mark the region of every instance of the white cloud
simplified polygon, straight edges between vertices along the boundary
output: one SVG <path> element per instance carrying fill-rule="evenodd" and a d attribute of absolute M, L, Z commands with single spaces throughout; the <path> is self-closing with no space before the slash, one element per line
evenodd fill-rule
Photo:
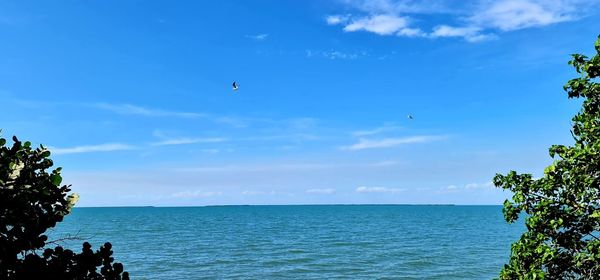
<path fill-rule="evenodd" d="M 482 183 L 484 184 L 478 183 L 472 183 L 465 185 L 465 189 L 490 189 L 494 188 L 494 186 L 493 182 L 488 182 L 486 183 Z"/>
<path fill-rule="evenodd" d="M 177 198 L 188 198 L 207 197 L 211 197 L 218 196 L 222 195 L 222 192 L 212 191 L 204 191 L 198 190 L 196 191 L 187 191 L 172 193 L 171 196 Z"/>
<path fill-rule="evenodd" d="M 378 134 L 385 132 L 393 131 L 401 129 L 401 127 L 392 125 L 382 125 L 384 126 L 377 127 L 372 129 L 362 130 L 352 132 L 352 135 L 357 136 L 366 136 Z"/>
<path fill-rule="evenodd" d="M 393 14 L 400 13 L 404 14 L 408 13 L 413 14 L 425 13 L 429 14 L 434 13 L 446 13 L 450 12 L 455 8 L 451 8 L 446 4 L 453 4 L 444 1 L 436 0 L 422 0 L 418 1 L 410 0 L 343 0 L 349 6 L 370 14 L 382 13 L 387 14 Z"/>
<path fill-rule="evenodd" d="M 306 193 L 319 194 L 331 194 L 335 193 L 336 190 L 331 188 L 325 188 L 323 189 L 310 189 L 306 190 Z"/>
<path fill-rule="evenodd" d="M 481 34 L 481 28 L 472 26 L 462 27 L 454 27 L 445 25 L 441 25 L 435 27 L 433 31 L 428 35 L 433 38 L 444 37 L 461 37 L 470 42 L 476 42 L 496 38 L 496 36 L 492 34 Z"/>
<path fill-rule="evenodd" d="M 245 196 L 288 196 L 292 196 L 295 194 L 287 192 L 266 191 L 244 191 L 240 193 Z"/>
<path fill-rule="evenodd" d="M 242 195 L 248 196 L 263 195 L 271 194 L 269 192 L 257 191 L 244 191 L 243 190 Z M 273 194 L 275 193 L 273 192 L 272 192 Z"/>
<path fill-rule="evenodd" d="M 269 35 L 270 34 L 260 33 L 262 34 L 250 35 L 246 35 L 246 37 L 257 41 L 261 41 L 267 39 L 267 38 Z"/>
<path fill-rule="evenodd" d="M 362 186 L 358 187 L 357 187 L 355 191 L 359 193 L 397 193 L 405 191 L 405 189 L 399 188 L 376 187 L 371 187 Z"/>
<path fill-rule="evenodd" d="M 146 108 L 129 104 L 117 104 L 101 103 L 97 103 L 94 106 L 95 108 L 111 111 L 118 114 L 129 115 L 137 115 L 151 117 L 172 117 L 193 118 L 197 118 L 206 117 L 209 115 L 201 113 L 185 112 L 169 111 L 158 109 L 154 109 Z"/>
<path fill-rule="evenodd" d="M 299 171 L 322 170 L 334 169 L 353 168 L 375 168 L 392 166 L 399 163 L 395 161 L 380 161 L 382 162 L 352 163 L 280 163 L 244 165 L 225 165 L 178 168 L 173 169 L 174 171 L 183 172 L 190 172 L 194 173 L 205 172 L 214 172 L 218 173 L 223 172 L 258 172 L 281 171 Z"/>
<path fill-rule="evenodd" d="M 327 24 L 331 25 L 335 25 L 344 23 L 348 21 L 349 17 L 349 15 L 329 15 L 331 16 L 327 16 L 326 19 Z"/>
<path fill-rule="evenodd" d="M 176 169 L 177 171 L 188 172 L 257 172 L 280 171 L 293 171 L 314 170 L 334 168 L 338 166 L 331 164 L 307 163 L 305 164 L 299 163 L 297 164 L 283 164 L 261 165 L 236 165 L 214 166 L 183 168 Z"/>
<path fill-rule="evenodd" d="M 356 59 L 358 56 L 356 54 L 340 52 L 341 51 L 331 51 L 329 52 L 324 52 L 323 55 L 328 58 L 333 60 L 338 59 Z"/>
<path fill-rule="evenodd" d="M 253 136 L 240 138 L 237 140 L 246 141 L 267 141 L 284 140 L 288 140 L 301 142 L 308 141 L 312 141 L 320 139 L 320 136 L 309 134 L 299 133 L 295 133 L 293 134 L 271 135 L 257 136 Z"/>
<path fill-rule="evenodd" d="M 75 147 L 64 148 L 50 147 L 49 149 L 52 153 L 57 155 L 64 154 L 90 153 L 95 152 L 109 152 L 114 151 L 131 150 L 136 148 L 127 144 L 115 143 L 106 143 L 107 144 L 77 146 Z"/>
<path fill-rule="evenodd" d="M 485 190 L 491 190 L 495 189 L 493 183 L 491 182 L 488 182 L 484 183 L 470 183 L 463 186 L 451 185 L 444 187 L 439 188 L 439 193 L 454 192 L 459 192 Z"/>
<path fill-rule="evenodd" d="M 441 136 L 412 136 L 410 137 L 392 138 L 376 139 L 378 140 L 369 139 L 365 139 L 361 138 L 358 143 L 348 146 L 344 146 L 340 148 L 343 150 L 360 150 L 378 148 L 388 148 L 408 144 L 422 143 L 426 143 L 441 140 L 445 138 Z"/>
<path fill-rule="evenodd" d="M 398 36 L 413 37 L 423 37 L 427 35 L 427 34 L 420 29 L 418 28 L 403 28 L 399 30 L 397 34 Z"/>
<path fill-rule="evenodd" d="M 175 145 L 195 144 L 202 143 L 214 143 L 225 142 L 229 140 L 226 138 L 193 138 L 183 137 L 185 138 L 180 138 L 168 139 L 158 142 L 157 142 L 150 144 L 154 146 Z"/>
<path fill-rule="evenodd" d="M 326 51 L 316 50 L 306 50 L 306 57 L 310 58 L 313 57 L 321 57 L 333 60 L 343 59 L 347 60 L 351 60 L 366 56 L 369 54 L 365 51 L 350 51 L 330 50 Z"/>
<path fill-rule="evenodd" d="M 408 21 L 406 17 L 391 15 L 374 15 L 360 18 L 353 20 L 342 29 L 347 32 L 364 31 L 372 32 L 381 35 L 390 35 L 401 31 L 402 29 L 407 28 Z"/>
<path fill-rule="evenodd" d="M 247 126 L 246 120 L 228 116 L 215 116 L 205 113 L 174 111 L 152 108 L 148 108 L 140 106 L 129 104 L 96 103 L 91 105 L 87 104 L 89 106 L 99 109 L 105 110 L 122 115 L 132 115 L 148 117 L 170 117 L 194 119 L 205 119 L 214 123 L 225 124 L 235 127 L 243 127 Z"/>
<path fill-rule="evenodd" d="M 516 30 L 525 28 L 543 26 L 551 24 L 575 19 L 576 14 L 572 13 L 572 8 L 576 5 L 575 1 L 538 1 L 532 0 L 528 1 L 518 0 L 505 0 L 503 1 L 495 1 L 471 17 L 472 22 L 481 26 L 491 27 L 506 31 Z"/>
<path fill-rule="evenodd" d="M 498 31 L 504 32 L 536 27 L 541 27 L 562 22 L 576 20 L 595 11 L 600 1 L 596 0 L 501 0 L 494 1 L 486 0 L 479 0 L 463 4 L 448 0 L 444 1 L 379 0 L 344 0 L 346 7 L 358 11 L 353 17 L 336 15 L 326 17 L 328 25 L 344 25 L 343 30 L 348 32 L 359 31 L 366 31 L 381 35 L 394 35 L 412 37 L 425 37 L 429 38 L 452 37 L 463 38 L 469 42 L 478 42 L 496 38 Z M 409 22 L 422 22 L 427 19 L 428 14 L 447 14 L 448 22 L 457 23 L 463 27 L 452 27 L 447 24 L 441 24 L 429 32 L 415 26 L 409 26 Z M 412 19 L 420 15 L 418 21 Z"/>

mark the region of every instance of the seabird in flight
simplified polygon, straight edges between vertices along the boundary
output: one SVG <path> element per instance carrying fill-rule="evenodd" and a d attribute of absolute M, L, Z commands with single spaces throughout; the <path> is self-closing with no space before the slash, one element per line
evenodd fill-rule
<path fill-rule="evenodd" d="M 409 114 L 407 117 L 409 120 L 413 120 L 413 116 Z"/>
<path fill-rule="evenodd" d="M 237 91 L 239 88 L 238 84 L 234 81 L 232 84 L 232 89 L 235 91 Z"/>

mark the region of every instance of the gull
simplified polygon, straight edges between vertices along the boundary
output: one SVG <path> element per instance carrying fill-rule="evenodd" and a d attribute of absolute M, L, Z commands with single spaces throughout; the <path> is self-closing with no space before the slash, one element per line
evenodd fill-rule
<path fill-rule="evenodd" d="M 232 89 L 235 91 L 237 91 L 239 88 L 238 84 L 234 81 L 232 84 Z"/>

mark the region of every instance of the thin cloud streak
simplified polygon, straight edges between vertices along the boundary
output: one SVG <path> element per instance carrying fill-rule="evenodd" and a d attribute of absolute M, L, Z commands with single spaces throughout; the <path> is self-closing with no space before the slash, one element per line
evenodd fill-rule
<path fill-rule="evenodd" d="M 405 191 L 407 189 L 397 188 L 377 187 L 370 187 L 362 186 L 356 188 L 355 192 L 360 193 L 397 193 Z"/>
<path fill-rule="evenodd" d="M 193 112 L 173 111 L 154 108 L 150 108 L 129 104 L 96 103 L 91 105 L 94 108 L 109 111 L 117 114 L 150 117 L 168 117 L 192 119 L 204 119 L 216 123 L 229 125 L 233 127 L 246 127 L 248 120 L 238 118 L 229 116 L 215 116 L 210 114 L 204 113 Z"/>
<path fill-rule="evenodd" d="M 128 150 L 132 150 L 136 148 L 136 147 L 125 144 L 117 143 L 108 143 L 106 144 L 92 145 L 88 145 L 66 148 L 61 148 L 53 147 L 48 149 L 55 155 L 67 154 L 92 153 L 93 152 L 107 152 Z"/>
<path fill-rule="evenodd" d="M 210 191 L 201 191 L 197 190 L 199 191 L 188 191 L 178 192 L 171 194 L 171 197 L 178 198 L 200 198 L 198 197 L 205 198 L 210 197 L 219 196 L 223 194 L 222 192 Z"/>
<path fill-rule="evenodd" d="M 191 172 L 195 173 L 200 172 L 258 172 L 281 171 L 297 171 L 320 170 L 347 168 L 386 168 L 400 164 L 396 161 L 388 160 L 389 161 L 384 161 L 368 163 L 352 164 L 311 163 L 289 163 L 279 164 L 275 163 L 266 165 L 235 165 L 213 166 L 190 167 L 186 168 L 175 168 L 174 171 L 183 172 Z"/>
<path fill-rule="evenodd" d="M 353 137 L 354 136 L 368 136 L 378 134 L 385 132 L 394 131 L 401 129 L 403 127 L 390 125 L 385 125 L 383 126 L 377 127 L 372 129 L 362 130 L 352 132 Z"/>
<path fill-rule="evenodd" d="M 316 188 L 318 189 L 310 189 L 306 190 L 306 193 L 317 194 L 332 194 L 336 192 L 336 190 L 332 188 L 328 188 L 320 189 Z"/>
<path fill-rule="evenodd" d="M 150 144 L 153 146 L 177 145 L 195 144 L 202 143 L 216 143 L 225 142 L 229 140 L 226 138 L 189 138 L 185 137 L 187 138 L 181 138 L 169 139 L 158 142 L 152 143 Z"/>
<path fill-rule="evenodd" d="M 344 146 L 339 149 L 346 150 L 350 150 L 352 151 L 379 148 L 389 148 L 408 144 L 425 143 L 442 140 L 447 137 L 441 136 L 412 136 L 410 137 L 392 138 L 376 139 L 378 140 L 360 138 L 358 143 L 348 146 Z"/>
<path fill-rule="evenodd" d="M 97 103 L 93 107 L 100 109 L 111 111 L 118 114 L 127 115 L 137 115 L 149 117 L 170 117 L 193 118 L 199 118 L 208 117 L 208 114 L 189 112 L 185 112 L 169 111 L 158 109 L 151 109 L 129 104 L 117 104 L 101 103 Z"/>
<path fill-rule="evenodd" d="M 261 34 L 251 35 L 246 35 L 246 38 L 249 38 L 258 41 L 266 40 L 269 35 L 270 34 L 262 33 Z"/>

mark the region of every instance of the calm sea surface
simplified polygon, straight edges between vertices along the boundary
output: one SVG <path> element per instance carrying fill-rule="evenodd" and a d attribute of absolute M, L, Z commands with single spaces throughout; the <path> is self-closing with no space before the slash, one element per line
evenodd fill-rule
<path fill-rule="evenodd" d="M 51 239 L 78 232 L 97 249 L 106 241 L 112 242 L 116 260 L 123 263 L 134 279 L 490 279 L 495 277 L 508 258 L 511 244 L 525 227 L 521 224 L 509 225 L 504 222 L 500 206 L 414 206 L 386 205 L 374 206 L 362 205 L 358 206 L 246 206 L 159 208 L 78 208 L 51 232 Z M 68 248 L 80 250 L 82 241 L 65 243 Z"/>

